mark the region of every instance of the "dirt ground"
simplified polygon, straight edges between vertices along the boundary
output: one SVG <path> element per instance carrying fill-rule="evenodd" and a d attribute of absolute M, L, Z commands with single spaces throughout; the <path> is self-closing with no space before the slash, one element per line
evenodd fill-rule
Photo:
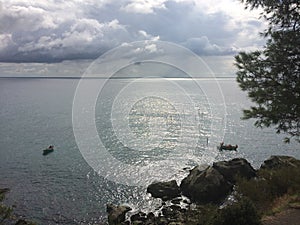
<path fill-rule="evenodd" d="M 300 225 L 300 209 L 288 209 L 284 211 L 277 214 L 273 216 L 265 217 L 263 220 L 263 225 Z"/>

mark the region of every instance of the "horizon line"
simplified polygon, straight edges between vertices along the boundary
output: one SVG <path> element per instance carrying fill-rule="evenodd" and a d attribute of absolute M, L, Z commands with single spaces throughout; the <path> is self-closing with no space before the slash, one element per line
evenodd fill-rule
<path fill-rule="evenodd" d="M 18 78 L 39 79 L 137 79 L 141 78 L 148 79 L 162 79 L 160 78 L 167 79 L 208 79 L 208 78 L 212 79 L 216 78 L 218 79 L 223 78 L 221 79 L 226 79 L 237 78 L 234 76 L 218 76 L 212 77 L 208 76 L 204 77 L 142 77 L 138 76 L 132 77 L 88 77 L 70 76 L 0 76 L 0 80 L 1 78 L 5 79 L 14 78 L 14 79 Z"/>

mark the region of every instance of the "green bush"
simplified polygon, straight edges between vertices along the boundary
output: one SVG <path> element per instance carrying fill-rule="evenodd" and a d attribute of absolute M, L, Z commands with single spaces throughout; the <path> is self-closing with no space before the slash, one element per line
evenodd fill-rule
<path fill-rule="evenodd" d="M 222 209 L 219 212 L 212 222 L 211 224 L 214 225 L 260 225 L 261 223 L 261 219 L 252 201 L 247 198 L 242 198 L 237 202 Z"/>
<path fill-rule="evenodd" d="M 258 210 L 262 212 L 265 209 L 269 207 L 271 202 L 272 202 L 273 198 L 270 191 L 269 190 L 269 185 L 267 180 L 263 179 L 255 179 L 249 180 L 243 179 L 239 179 L 237 183 L 237 192 L 243 196 L 248 197 L 254 204 Z"/>
<path fill-rule="evenodd" d="M 212 219 L 216 216 L 218 212 L 218 208 L 216 205 L 208 204 L 206 205 L 200 205 L 196 206 L 196 209 L 190 210 L 192 209 L 187 210 L 187 211 L 184 215 L 184 220 L 186 224 L 191 225 L 207 225 L 211 224 Z"/>
<path fill-rule="evenodd" d="M 238 179 L 237 185 L 237 189 L 238 193 L 249 198 L 255 205 L 259 211 L 263 212 L 268 209 L 277 198 L 282 196 L 286 194 L 299 194 L 300 186 L 300 172 L 299 168 L 293 167 L 284 167 L 284 168 L 269 170 L 271 169 L 263 169 L 258 172 L 258 177 L 254 179 L 249 180 L 243 179 Z"/>
<path fill-rule="evenodd" d="M 300 189 L 300 169 L 296 167 L 285 167 L 280 169 L 268 171 L 269 170 L 263 170 L 261 171 L 262 175 L 265 179 L 269 181 L 269 186 L 272 196 L 277 197 L 281 196 L 287 193 L 295 193 L 299 191 Z"/>

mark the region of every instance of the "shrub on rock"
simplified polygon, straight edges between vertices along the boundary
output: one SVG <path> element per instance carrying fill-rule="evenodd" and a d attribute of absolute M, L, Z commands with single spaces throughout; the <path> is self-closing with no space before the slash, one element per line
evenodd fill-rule
<path fill-rule="evenodd" d="M 245 198 L 244 198 L 239 201 L 220 210 L 219 212 L 212 223 L 214 225 L 245 225 L 260 225 L 261 223 L 260 217 L 254 205 L 249 199 Z"/>
<path fill-rule="evenodd" d="M 283 167 L 289 167 L 300 168 L 300 160 L 297 159 L 293 157 L 287 156 L 282 156 L 274 155 L 276 156 L 271 156 L 269 159 L 265 160 L 263 164 L 261 165 L 261 169 L 279 169 Z"/>

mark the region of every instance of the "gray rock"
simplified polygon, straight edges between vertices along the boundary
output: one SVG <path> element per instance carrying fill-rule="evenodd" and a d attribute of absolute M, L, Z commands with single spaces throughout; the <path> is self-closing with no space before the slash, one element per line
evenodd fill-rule
<path fill-rule="evenodd" d="M 162 200 L 167 201 L 165 200 L 170 200 L 172 199 L 180 196 L 180 189 L 175 180 L 171 180 L 173 181 L 163 182 L 159 182 L 150 184 L 147 188 L 147 192 L 151 193 L 152 196 L 156 198 L 162 198 Z"/>
<path fill-rule="evenodd" d="M 168 207 L 170 208 L 174 211 L 180 211 L 181 209 L 181 207 L 177 205 L 172 205 Z"/>
<path fill-rule="evenodd" d="M 265 160 L 263 164 L 261 165 L 261 169 L 278 169 L 284 167 L 299 167 L 300 169 L 300 160 L 297 159 L 293 157 L 288 156 L 284 156 L 274 155 L 276 156 L 271 156 L 269 159 Z"/>
<path fill-rule="evenodd" d="M 186 199 L 185 198 L 182 202 L 185 204 L 191 204 L 190 200 Z"/>
<path fill-rule="evenodd" d="M 167 225 L 184 225 L 184 223 L 180 222 L 172 222 Z"/>
<path fill-rule="evenodd" d="M 172 204 L 176 204 L 179 205 L 182 200 L 182 198 L 174 198 L 176 199 L 172 199 L 171 202 Z"/>
<path fill-rule="evenodd" d="M 158 221 L 155 223 L 158 225 L 167 225 L 168 224 L 168 220 L 166 218 L 162 217 L 160 217 Z"/>
<path fill-rule="evenodd" d="M 10 190 L 7 188 L 3 188 L 1 189 L 0 190 L 0 194 L 4 194 Z"/>
<path fill-rule="evenodd" d="M 221 161 L 213 163 L 213 168 L 223 175 L 226 180 L 232 183 L 235 183 L 238 176 L 241 177 L 249 179 L 256 176 L 256 172 L 255 170 L 247 160 L 242 158 L 236 158 L 229 161 Z"/>
<path fill-rule="evenodd" d="M 146 221 L 146 214 L 142 212 L 138 212 L 140 213 L 137 213 L 131 216 L 130 219 L 132 222 L 135 221 L 142 221 L 142 222 Z"/>
<path fill-rule="evenodd" d="M 173 210 L 169 207 L 164 208 L 162 209 L 162 213 L 164 217 L 169 219 L 175 216 L 176 215 L 176 211 Z"/>
<path fill-rule="evenodd" d="M 108 221 L 109 225 L 118 225 L 125 221 L 125 215 L 129 210 L 130 212 L 131 208 L 127 206 L 116 206 L 112 204 L 107 204 Z"/>
<path fill-rule="evenodd" d="M 152 212 L 150 212 L 147 216 L 148 219 L 154 219 L 155 217 L 154 213 Z"/>
<path fill-rule="evenodd" d="M 130 221 L 125 221 L 120 224 L 122 225 L 130 225 Z"/>
<path fill-rule="evenodd" d="M 182 180 L 180 187 L 183 194 L 190 198 L 193 202 L 202 203 L 215 203 L 219 202 L 225 198 L 228 193 L 232 190 L 233 185 L 228 182 L 223 176 L 223 175 L 214 168 L 210 166 L 203 171 L 199 167 L 195 167 L 186 178 Z"/>
<path fill-rule="evenodd" d="M 28 225 L 30 224 L 26 221 L 22 219 L 20 219 L 14 224 L 17 225 Z"/>
<path fill-rule="evenodd" d="M 141 225 L 146 224 L 142 221 L 134 221 L 130 224 L 135 225 Z"/>

